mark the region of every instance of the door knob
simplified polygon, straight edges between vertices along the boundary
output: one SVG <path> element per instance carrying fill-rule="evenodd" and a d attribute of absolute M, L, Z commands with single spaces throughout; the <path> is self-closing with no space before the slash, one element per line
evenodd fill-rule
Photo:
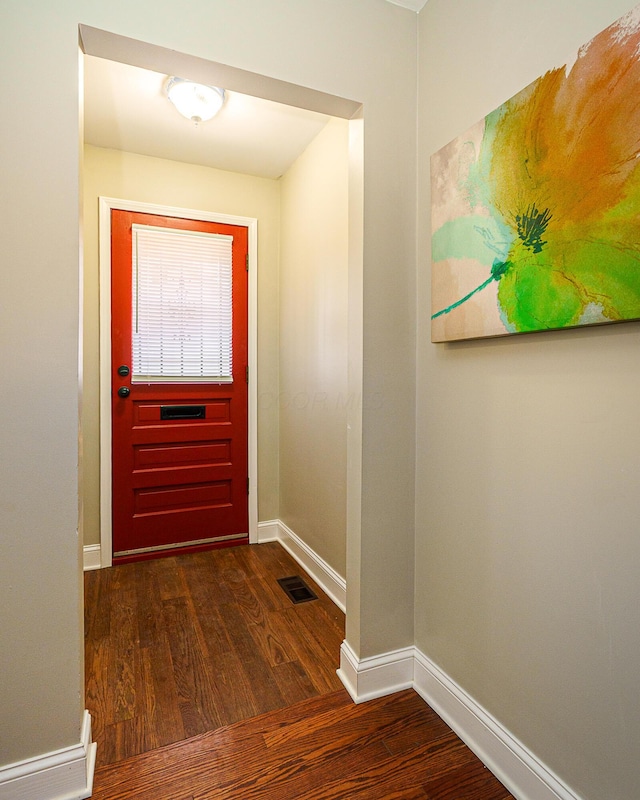
<path fill-rule="evenodd" d="M 118 390 L 117 394 L 122 398 L 127 398 L 130 394 L 130 388 L 125 386 L 121 386 Z"/>
<path fill-rule="evenodd" d="M 130 371 L 129 367 L 125 365 L 121 365 L 118 369 L 117 372 L 119 376 L 124 377 L 128 376 Z"/>

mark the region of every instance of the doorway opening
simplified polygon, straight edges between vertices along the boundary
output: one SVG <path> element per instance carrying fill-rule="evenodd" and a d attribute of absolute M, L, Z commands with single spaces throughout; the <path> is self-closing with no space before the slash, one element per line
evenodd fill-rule
<path fill-rule="evenodd" d="M 188 69 L 193 77 L 206 82 L 231 87 L 238 91 L 253 92 L 254 97 L 265 102 L 273 100 L 287 103 L 289 108 L 306 108 L 317 114 L 331 115 L 349 127 L 348 141 L 350 169 L 355 155 L 356 167 L 349 183 L 349 269 L 355 264 L 348 291 L 356 313 L 350 310 L 352 323 L 348 336 L 352 340 L 361 336 L 357 320 L 360 307 L 357 294 L 361 291 L 361 224 L 360 165 L 362 144 L 360 119 L 355 124 L 359 135 L 353 136 L 352 123 L 346 121 L 355 116 L 360 104 L 275 81 L 210 62 L 206 62 L 94 29 L 81 26 L 81 36 L 86 56 L 96 60 L 111 59 L 117 52 L 118 66 L 131 65 L 168 73 Z M 277 521 L 277 514 L 268 510 L 270 500 L 280 498 L 279 472 L 274 479 L 273 470 L 264 467 L 266 457 L 258 467 L 258 440 L 263 454 L 265 444 L 278 446 L 278 423 L 271 424 L 278 415 L 288 418 L 297 413 L 299 418 L 307 414 L 338 410 L 349 416 L 348 428 L 356 443 L 360 409 L 348 399 L 359 394 L 349 387 L 331 394 L 325 391 L 323 386 L 303 387 L 300 391 L 295 386 L 282 394 L 277 378 L 271 382 L 268 378 L 270 360 L 279 341 L 291 345 L 289 331 L 279 329 L 280 320 L 276 318 L 270 332 L 261 326 L 260 343 L 250 347 L 250 375 L 258 376 L 258 346 L 261 352 L 259 397 L 255 397 L 251 412 L 250 427 L 256 434 L 255 450 L 250 468 L 251 503 L 250 530 L 251 542 L 260 540 L 257 500 L 258 479 L 260 480 L 261 500 L 260 517 L 266 526 Z M 85 514 L 94 519 L 100 516 L 102 532 L 100 551 L 100 564 L 104 566 L 110 563 L 110 553 L 104 545 L 108 541 L 109 512 L 106 506 L 106 492 L 94 493 L 100 497 L 101 515 L 85 500 Z M 102 169 L 111 174 L 122 171 L 124 189 L 118 192 L 117 199 L 130 199 L 135 193 L 127 182 L 126 169 L 134 155 L 123 152 L 122 159 L 103 164 Z M 273 292 L 269 272 L 265 268 L 266 260 L 260 252 L 260 273 L 261 291 Z M 109 451 L 104 440 L 99 451 L 103 463 L 102 474 L 110 474 L 103 462 Z M 255 215 L 261 217 L 261 241 L 265 241 L 269 234 L 260 214 Z M 91 456 L 91 447 L 98 448 L 87 441 L 92 437 L 84 436 L 85 454 Z M 294 482 L 304 470 L 296 470 L 295 465 L 289 472 Z M 350 346 L 346 332 L 342 350 L 345 356 Z M 358 490 L 359 478 L 352 482 L 351 494 Z M 309 325 L 322 325 L 322 319 L 309 320 Z M 249 383 L 254 391 L 258 392 L 258 380 Z M 91 398 L 85 394 L 85 407 L 91 406 Z M 85 470 L 85 488 L 90 487 L 93 481 L 87 479 Z M 322 367 L 326 376 L 330 371 L 325 363 Z M 100 290 L 101 298 L 107 294 L 103 285 Z M 357 385 L 359 368 L 356 364 L 355 379 Z M 257 291 L 254 297 L 254 307 L 258 306 Z M 261 306 L 261 320 L 265 317 L 264 306 Z M 90 341 L 84 352 L 93 350 Z M 338 571 L 345 575 L 345 566 L 339 567 Z M 359 353 L 359 342 L 355 341 L 355 349 Z M 85 212 L 85 227 L 90 223 Z M 102 352 L 100 360 L 105 361 L 106 353 Z M 262 432 L 257 436 L 258 421 Z M 315 453 L 309 452 L 309 458 L 313 458 Z M 252 276 L 257 280 L 257 269 Z M 189 201 L 190 209 L 195 206 Z M 320 524 L 327 523 L 326 517 Z M 202 131 L 195 131 L 196 137 Z M 351 460 L 357 464 L 358 458 Z"/>
<path fill-rule="evenodd" d="M 309 507 L 314 501 L 313 470 L 336 466 L 330 438 L 322 435 L 322 426 L 327 419 L 337 420 L 344 447 L 344 479 L 330 484 L 331 501 L 337 499 L 340 482 L 356 508 L 360 483 L 357 452 L 347 459 L 348 434 L 358 449 L 361 411 L 358 402 L 361 381 L 362 209 L 362 119 L 350 122 L 358 113 L 359 104 L 183 55 L 83 26 L 80 33 L 86 55 L 99 59 L 119 58 L 119 63 L 167 74 L 181 74 L 211 85 L 221 85 L 265 101 L 273 101 L 319 113 L 340 121 L 332 131 L 344 143 L 345 189 L 339 205 L 344 211 L 340 229 L 340 264 L 344 275 L 341 312 L 328 277 L 333 257 L 325 257 L 337 240 L 335 226 L 319 226 L 322 230 L 312 249 L 321 261 L 313 265 L 313 294 L 323 301 L 310 311 L 304 304 L 305 286 L 296 282 L 294 271 L 287 268 L 285 296 L 279 298 L 280 250 L 286 250 L 286 264 L 295 264 L 306 259 L 295 236 L 280 240 L 280 217 L 269 219 L 269 211 L 245 212 L 231 198 L 231 182 L 224 183 L 225 199 L 200 203 L 179 192 L 166 197 L 164 179 L 171 168 L 192 191 L 197 184 L 194 174 L 201 169 L 187 159 L 179 166 L 157 168 L 162 155 L 127 151 L 124 141 L 114 150 L 93 146 L 91 179 L 95 190 L 99 181 L 119 180 L 117 192 L 95 191 L 93 197 L 101 195 L 100 228 L 106 230 L 112 209 L 120 207 L 148 214 L 150 204 L 183 217 L 204 206 L 217 221 L 246 225 L 249 235 L 249 303 L 250 331 L 252 302 L 255 321 L 260 307 L 260 332 L 257 323 L 249 337 L 250 411 L 250 531 L 251 541 L 260 541 L 260 531 L 275 527 L 293 534 L 269 509 L 274 496 L 287 508 L 290 525 L 296 526 L 296 497 Z M 110 495 L 102 490 L 100 566 L 112 564 Z M 321 533 L 334 522 L 325 505 L 312 509 Z M 230 548 L 219 553 L 238 563 L 255 557 L 244 552 L 263 548 Z M 292 455 L 273 481 L 270 461 L 279 461 L 281 441 Z M 281 348 L 286 351 L 282 382 L 277 377 L 280 361 L 275 369 L 277 380 L 269 381 L 269 360 L 280 359 Z M 103 480 L 109 478 L 112 470 L 103 461 L 110 456 L 111 431 L 107 440 L 103 438 L 101 450 Z M 318 206 L 310 202 L 298 217 L 299 229 L 318 213 Z M 150 181 L 142 192 L 134 187 L 130 170 L 138 174 L 145 173 Z M 248 189 L 253 201 L 270 191 L 256 179 Z M 110 395 L 103 380 L 102 420 L 109 420 Z M 88 346 L 85 350 L 100 349 L 100 362 L 110 365 L 105 336 L 100 348 Z M 337 653 L 343 628 L 336 628 L 328 652 Z M 327 382 L 339 373 L 345 378 L 339 388 L 327 389 Z M 177 611 L 183 600 L 173 596 L 164 599 L 170 610 Z M 101 303 L 108 302 L 109 292 L 103 276 L 99 294 Z M 293 188 L 288 195 L 289 208 L 301 210 Z M 312 370 L 303 353 L 317 354 L 317 368 Z M 206 554 L 196 554 L 191 569 L 198 571 Z M 228 569 L 227 584 L 231 586 L 241 570 Z M 85 233 L 93 221 L 94 212 L 89 208 L 84 221 Z M 270 423 L 281 417 L 287 421 L 284 432 Z M 249 659 L 256 658 L 254 646 L 241 652 Z M 276 671 L 294 675 L 296 667 L 286 666 Z M 342 346 L 335 346 L 335 330 L 341 330 Z M 313 530 L 309 531 L 309 550 L 314 550 Z M 295 330 L 288 326 L 291 320 L 298 320 L 301 326 Z M 353 372 L 347 376 L 347 362 L 350 353 Z M 111 259 L 104 252 L 99 260 L 108 265 Z M 265 658 L 273 657 L 279 664 L 280 655 L 268 652 Z M 303 373 L 309 379 L 305 384 L 296 381 Z M 258 511 L 258 478 L 261 491 L 261 507 Z M 326 691 L 323 678 L 318 678 L 320 691 Z M 317 660 L 306 654 L 310 669 Z M 308 435 L 312 434 L 314 446 L 307 447 Z M 291 618 L 290 609 L 285 608 L 283 619 Z M 347 304 L 349 308 L 349 325 L 345 325 Z M 316 201 L 321 192 L 313 192 L 311 200 Z M 301 331 L 309 332 L 309 339 L 304 341 Z M 92 400 L 85 392 L 85 408 Z M 336 571 L 346 575 L 346 564 Z M 296 682 L 285 680 L 289 690 Z M 278 482 L 284 474 L 286 488 Z M 228 659 L 235 670 L 235 657 Z M 302 614 L 309 612 L 309 606 L 303 606 Z M 283 660 L 289 666 L 297 659 Z M 286 574 L 294 574 L 289 563 Z M 189 129 L 196 136 L 203 131 Z M 352 514 L 351 525 L 359 521 Z M 329 671 L 335 678 L 335 665 Z M 108 313 L 100 311 L 106 322 Z M 93 302 L 97 304 L 97 286 Z M 208 617 L 200 624 L 210 624 Z"/>

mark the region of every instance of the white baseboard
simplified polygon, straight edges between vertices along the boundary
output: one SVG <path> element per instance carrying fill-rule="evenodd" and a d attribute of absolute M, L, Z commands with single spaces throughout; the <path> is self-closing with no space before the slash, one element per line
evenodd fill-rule
<path fill-rule="evenodd" d="M 262 543 L 278 541 L 279 535 L 279 520 L 269 520 L 269 521 L 258 522 L 258 543 Z"/>
<path fill-rule="evenodd" d="M 420 651 L 416 650 L 414 683 L 416 691 L 445 721 L 518 800 L 581 800 L 580 796 L 567 785 L 433 662 Z"/>
<path fill-rule="evenodd" d="M 99 569 L 101 568 L 101 544 L 93 544 L 83 546 L 83 565 L 84 571 Z"/>
<path fill-rule="evenodd" d="M 316 553 L 296 534 L 280 520 L 272 520 L 258 523 L 258 542 L 278 541 L 303 568 L 342 611 L 346 610 L 346 581 L 325 561 Z"/>
<path fill-rule="evenodd" d="M 433 662 L 414 646 L 360 660 L 346 640 L 341 647 L 341 659 L 338 674 L 350 695 L 358 703 L 412 687 L 442 718 L 518 800 L 583 800 L 578 795 Z"/>
<path fill-rule="evenodd" d="M 413 687 L 414 647 L 405 648 L 374 657 L 359 660 L 350 645 L 345 640 L 341 646 L 339 676 L 354 701 L 359 703 Z"/>
<path fill-rule="evenodd" d="M 29 759 L 0 768 L 0 800 L 82 800 L 89 797 L 92 793 L 95 764 L 96 746 L 91 740 L 91 717 L 85 709 L 82 725 L 80 742 L 76 745 Z"/>

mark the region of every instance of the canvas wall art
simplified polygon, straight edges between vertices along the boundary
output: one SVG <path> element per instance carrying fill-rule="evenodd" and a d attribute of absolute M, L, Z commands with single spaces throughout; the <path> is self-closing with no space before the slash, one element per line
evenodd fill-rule
<path fill-rule="evenodd" d="M 640 5 L 583 46 L 569 63 L 545 74 L 432 156 L 432 341 L 440 342 L 640 319 Z"/>

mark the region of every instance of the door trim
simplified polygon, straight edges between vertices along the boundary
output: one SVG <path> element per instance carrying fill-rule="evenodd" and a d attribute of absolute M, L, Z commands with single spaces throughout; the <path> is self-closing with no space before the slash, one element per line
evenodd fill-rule
<path fill-rule="evenodd" d="M 100 196 L 99 201 L 99 270 L 100 292 L 100 505 L 101 567 L 112 566 L 112 510 L 111 397 L 111 209 L 187 218 L 246 227 L 248 232 L 249 271 L 248 278 L 248 360 L 249 364 L 248 411 L 248 465 L 250 492 L 249 497 L 249 541 L 252 545 L 258 541 L 258 480 L 257 457 L 258 453 L 257 420 L 257 219 L 191 209 L 186 209 Z"/>

